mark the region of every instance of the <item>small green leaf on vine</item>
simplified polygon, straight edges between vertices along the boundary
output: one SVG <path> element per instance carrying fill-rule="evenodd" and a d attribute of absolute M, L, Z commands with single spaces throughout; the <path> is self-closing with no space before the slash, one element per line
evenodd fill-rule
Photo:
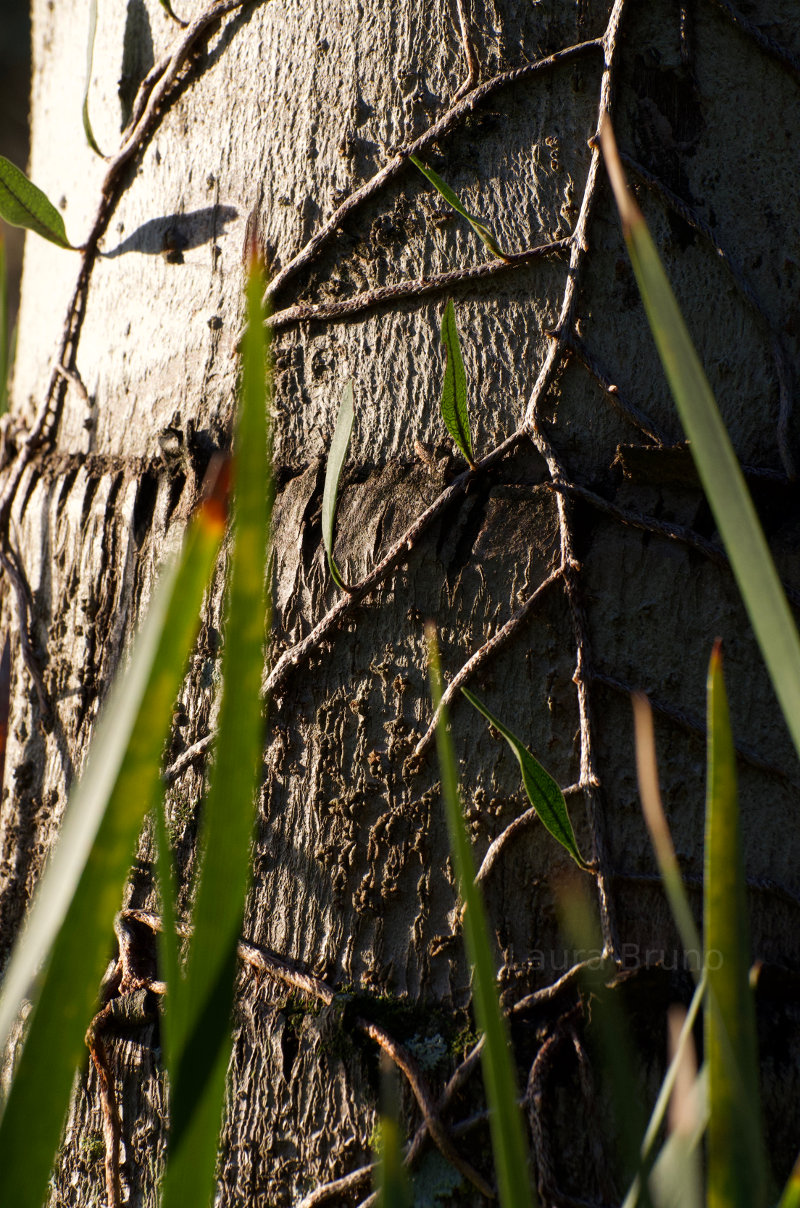
<path fill-rule="evenodd" d="M 330 574 L 337 586 L 344 591 L 349 591 L 348 586 L 341 575 L 333 556 L 334 524 L 337 504 L 338 486 L 342 468 L 347 455 L 352 428 L 354 413 L 353 385 L 351 379 L 345 385 L 328 457 L 322 503 L 322 533 Z"/>
<path fill-rule="evenodd" d="M 4 157 L 0 156 L 0 217 L 9 224 L 31 230 L 61 247 L 75 250 L 67 238 L 62 217 L 43 192 L 27 178 L 23 172 Z"/>
<path fill-rule="evenodd" d="M 426 166 L 416 157 L 412 155 L 409 159 L 431 183 L 454 210 L 467 220 L 475 232 L 494 256 L 503 259 L 508 259 L 507 254 L 501 249 L 489 227 L 480 219 L 467 211 L 454 191 L 434 170 Z"/>
<path fill-rule="evenodd" d="M 503 725 L 475 695 L 463 687 L 462 692 L 467 699 L 507 741 L 519 763 L 527 796 L 545 827 L 569 854 L 580 868 L 585 870 L 588 866 L 579 851 L 563 794 L 558 784 L 513 733 Z"/>
<path fill-rule="evenodd" d="M 92 76 L 93 59 L 97 20 L 97 0 L 90 0 L 89 29 L 87 47 L 86 76 L 82 108 L 82 119 L 84 132 L 90 148 L 101 158 L 105 158 L 97 143 L 91 123 L 89 111 L 89 94 Z"/>
<path fill-rule="evenodd" d="M 447 350 L 447 359 L 441 399 L 441 413 L 448 431 L 471 467 L 475 467 L 466 392 L 466 377 L 455 318 L 453 303 L 451 299 L 446 306 L 441 325 L 441 339 Z"/>

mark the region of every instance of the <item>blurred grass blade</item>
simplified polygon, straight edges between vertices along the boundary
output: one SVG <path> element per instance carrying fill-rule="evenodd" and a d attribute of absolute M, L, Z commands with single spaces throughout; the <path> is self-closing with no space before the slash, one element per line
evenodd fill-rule
<path fill-rule="evenodd" d="M 800 1208 L 800 1156 L 798 1156 L 791 1174 L 784 1189 L 778 1204 L 778 1208 Z"/>
<path fill-rule="evenodd" d="M 609 122 L 601 132 L 604 155 L 620 212 L 624 234 L 649 321 L 690 448 L 796 750 L 800 756 L 800 639 L 748 490 L 710 388 L 643 217 L 627 188 Z"/>
<path fill-rule="evenodd" d="M 706 814 L 705 935 L 706 966 L 710 992 L 706 1015 L 706 1056 L 709 1067 L 709 1120 L 707 1166 L 707 1202 L 710 1208 L 758 1208 L 766 1201 L 766 1165 L 761 1122 L 755 1012 L 749 980 L 749 934 L 743 860 L 739 830 L 735 756 L 723 676 L 721 651 L 719 641 L 712 652 L 708 680 L 708 772 Z"/>
<path fill-rule="evenodd" d="M 467 699 L 507 741 L 520 766 L 524 786 L 528 797 L 543 824 L 553 837 L 563 846 L 579 867 L 586 869 L 587 865 L 579 851 L 563 794 L 557 783 L 544 769 L 516 736 L 497 719 L 480 699 L 467 689 L 461 688 L 462 692 Z"/>
<path fill-rule="evenodd" d="M 176 920 L 176 895 L 173 862 L 165 814 L 165 802 L 158 802 L 152 813 L 157 855 L 157 871 L 162 925 L 157 937 L 160 977 L 166 982 L 167 994 L 162 996 L 160 1004 L 160 1044 L 163 1056 L 163 1062 L 168 1078 L 172 1078 L 176 1065 L 176 1058 L 172 1020 L 172 988 L 176 986 L 181 975 Z"/>
<path fill-rule="evenodd" d="M 267 418 L 269 407 L 267 348 L 261 299 L 265 288 L 263 270 L 254 255 L 247 281 L 247 327 L 242 340 L 242 379 L 235 444 L 235 477 L 230 580 L 222 661 L 222 688 L 215 756 L 199 839 L 199 877 L 185 978 L 176 981 L 170 1022 L 176 1059 L 170 1097 L 171 1117 L 168 1162 L 164 1183 L 163 1208 L 199 1208 L 212 1202 L 216 1161 L 231 1043 L 231 1020 L 237 947 L 251 875 L 251 847 L 264 734 L 261 701 L 265 632 L 269 625 L 266 580 L 272 485 Z"/>
<path fill-rule="evenodd" d="M 695 1118 L 695 1124 L 691 1135 L 677 1132 L 671 1133 L 661 1150 L 650 1175 L 649 1186 L 655 1208 L 703 1208 L 702 1187 L 698 1196 L 697 1181 L 692 1177 L 701 1167 L 701 1145 L 708 1121 L 708 1071 L 705 1065 L 701 1070 L 692 1089 L 693 1110 Z"/>
<path fill-rule="evenodd" d="M 353 423 L 354 410 L 353 385 L 351 380 L 345 384 L 327 462 L 322 505 L 322 535 L 331 576 L 336 584 L 341 590 L 348 591 L 348 587 L 340 573 L 333 556 L 334 526 L 336 512 L 339 480 L 347 455 Z"/>
<path fill-rule="evenodd" d="M 478 218 L 467 211 L 454 191 L 434 170 L 426 166 L 417 157 L 410 155 L 410 160 L 437 190 L 440 194 L 457 213 L 466 219 L 477 235 L 496 258 L 507 259 L 506 255 L 501 249 L 489 227 Z"/>
<path fill-rule="evenodd" d="M 672 914 L 680 935 L 689 967 L 697 980 L 700 976 L 703 960 L 701 942 L 682 879 L 671 835 L 662 804 L 659 785 L 652 711 L 647 697 L 641 693 L 632 693 L 632 702 L 634 715 L 637 773 L 642 809 L 659 866 L 662 881 Z"/>
<path fill-rule="evenodd" d="M 4 1047 L 24 996 L 33 999 L 34 1008 L 0 1124 L 0 1159 L 4 1202 L 19 1208 L 41 1208 L 77 1068 L 85 1061 L 84 1035 L 93 1013 L 112 942 L 113 925 L 143 820 L 162 790 L 161 761 L 176 698 L 199 624 L 200 608 L 224 531 L 224 507 L 214 498 L 202 506 L 187 535 L 181 558 L 163 570 L 126 670 L 116 680 L 93 737 L 86 768 L 70 799 L 58 842 L 35 893 L 29 917 L 13 953 L 0 998 L 0 1048 Z"/>
<path fill-rule="evenodd" d="M 10 370 L 10 334 L 8 324 L 8 283 L 5 241 L 2 230 L 0 230 L 0 416 L 8 410 L 8 381 Z"/>
<path fill-rule="evenodd" d="M 22 171 L 4 157 L 0 155 L 0 217 L 9 224 L 31 230 L 63 248 L 75 250 L 68 240 L 62 217 L 42 191 L 28 179 Z"/>
<path fill-rule="evenodd" d="M 453 302 L 449 300 L 446 306 L 441 325 L 441 339 L 446 348 L 447 357 L 441 402 L 441 412 L 448 431 L 470 466 L 474 466 L 473 451 L 467 400 L 466 377 L 455 318 Z"/>
<path fill-rule="evenodd" d="M 89 96 L 92 78 L 94 49 L 96 33 L 97 17 L 97 0 L 90 0 L 89 27 L 87 47 L 86 76 L 82 108 L 82 119 L 84 132 L 90 148 L 101 158 L 105 158 L 96 141 L 91 123 L 89 111 Z"/>
<path fill-rule="evenodd" d="M 672 1010 L 669 1016 L 669 1066 L 642 1142 L 639 1171 L 622 1203 L 622 1208 L 636 1208 L 642 1191 L 643 1180 L 648 1179 L 655 1155 L 655 1145 L 668 1112 L 672 1133 L 679 1131 L 685 1143 L 695 1135 L 698 1117 L 696 1067 L 692 1030 L 706 990 L 705 978 L 701 978 L 678 1030 L 674 1029 Z M 687 1208 L 702 1208 L 702 1181 L 695 1151 L 685 1145 L 679 1170 L 686 1175 L 677 1203 L 684 1203 Z M 650 1194 L 657 1208 L 661 1208 L 661 1198 L 650 1184 Z M 683 1110 L 682 1119 L 676 1122 L 676 1099 Z"/>
<path fill-rule="evenodd" d="M 501 1208 L 531 1208 L 536 1199 L 531 1183 L 521 1114 L 517 1101 L 516 1082 L 505 1021 L 501 1013 L 496 987 L 496 974 L 489 941 L 488 923 L 482 895 L 476 883 L 473 856 L 463 816 L 458 785 L 458 775 L 446 709 L 442 709 L 437 723 L 436 738 L 444 801 L 454 865 L 459 888 L 464 904 L 463 920 L 466 948 L 473 974 L 473 1000 L 477 1025 L 486 1037 L 481 1059 L 489 1111 L 489 1120 Z M 441 709 L 442 681 L 435 630 L 431 624 L 426 630 L 432 697 L 435 711 Z"/>
<path fill-rule="evenodd" d="M 399 1099 L 396 1069 L 386 1053 L 381 1052 L 381 1114 L 379 1122 L 379 1153 L 376 1180 L 377 1208 L 411 1208 L 411 1194 L 403 1159 L 399 1120 Z"/>

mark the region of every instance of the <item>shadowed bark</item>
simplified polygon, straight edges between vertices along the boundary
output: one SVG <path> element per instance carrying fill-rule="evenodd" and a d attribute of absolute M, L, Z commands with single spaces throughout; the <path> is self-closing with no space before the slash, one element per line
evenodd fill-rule
<path fill-rule="evenodd" d="M 61 208 L 77 254 L 27 240 L 17 360 L 0 487 L 6 630 L 14 635 L 10 724 L 0 823 L 0 938 L 7 955 L 84 757 L 99 707 L 168 550 L 179 542 L 210 455 L 229 444 L 236 385 L 246 223 L 254 223 L 273 277 L 275 400 L 274 624 L 265 680 L 271 692 L 254 871 L 242 956 L 219 1202 L 260 1206 L 364 1201 L 376 1099 L 376 1043 L 399 1043 L 418 1060 L 404 1104 L 410 1137 L 438 1099 L 469 1046 L 469 985 L 430 731 L 422 625 L 435 618 L 448 680 L 470 662 L 468 682 L 566 788 L 579 843 L 596 872 L 579 875 L 536 820 L 512 832 L 484 879 L 543 1201 L 613 1203 L 623 1190 L 601 1070 L 558 919 L 557 895 L 578 880 L 596 904 L 612 990 L 630 1010 L 645 1103 L 653 1099 L 664 1063 L 666 1007 L 690 991 L 638 808 L 628 689 L 645 689 L 657 707 L 663 791 L 680 858 L 699 910 L 703 835 L 705 671 L 713 637 L 722 636 L 737 741 L 755 956 L 766 964 L 759 994 L 765 1102 L 776 1175 L 786 1175 L 797 1145 L 798 1014 L 794 984 L 800 953 L 796 762 L 694 472 L 652 344 L 593 136 L 601 110 L 610 109 L 632 178 L 749 479 L 784 581 L 800 591 L 795 422 L 800 209 L 793 149 L 800 101 L 800 18 L 789 0 L 772 0 L 755 25 L 723 3 L 530 5 L 513 1 L 306 0 L 185 1 L 182 31 L 155 0 L 100 8 L 89 108 L 105 164 L 86 147 L 80 117 L 88 14 L 77 0 L 35 0 L 32 177 Z M 224 566 L 220 565 L 167 750 L 169 821 L 188 918 L 196 827 L 215 724 Z M 106 1043 L 121 1118 L 123 1199 L 152 1206 L 165 1145 L 165 1098 L 155 1021 L 145 1013 Z M 457 693 L 451 711 L 464 800 L 478 858 L 527 807 L 513 755 Z M 421 1183 L 444 1204 L 484 1202 L 473 1182 L 493 1178 L 485 1122 L 459 1128 L 484 1102 L 474 1060 L 441 1114 L 453 1133 L 414 1146 Z M 104 1196 L 102 1110 L 94 1069 L 76 1093 L 52 1203 L 89 1204 Z M 325 458 L 343 385 L 353 377 L 357 419 L 340 491 L 335 557 L 354 595 L 341 597 L 328 576 L 319 528 Z M 477 471 L 468 474 L 440 420 L 442 310 L 452 296 L 466 369 Z M 510 263 L 495 259 L 409 162 L 411 151 L 435 168 L 494 232 Z M 144 835 L 123 903 L 129 910 L 156 912 L 150 842 Z"/>

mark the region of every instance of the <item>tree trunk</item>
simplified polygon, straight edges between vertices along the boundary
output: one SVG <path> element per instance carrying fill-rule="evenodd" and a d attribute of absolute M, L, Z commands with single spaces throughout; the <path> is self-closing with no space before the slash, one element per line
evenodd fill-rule
<path fill-rule="evenodd" d="M 3 800 L 0 929 L 7 950 L 50 847 L 103 698 L 168 549 L 178 544 L 211 452 L 228 446 L 236 388 L 246 222 L 254 223 L 274 278 L 276 511 L 269 725 L 246 937 L 345 995 L 327 1009 L 243 963 L 219 1187 L 222 1204 L 282 1205 L 369 1163 L 377 1063 L 355 1020 L 375 1019 L 419 1056 L 434 1099 L 465 1051 L 469 986 L 433 751 L 422 623 L 436 620 L 449 680 L 479 651 L 469 683 L 566 787 L 581 850 L 596 861 L 597 875 L 578 874 L 538 822 L 515 832 L 484 879 L 507 1006 L 557 981 L 579 959 L 560 936 L 556 902 L 566 883 L 586 882 L 640 1044 L 643 1100 L 652 1099 L 663 1064 L 665 1007 L 688 992 L 638 804 L 628 688 L 648 690 L 657 706 L 663 793 L 681 861 L 698 906 L 702 871 L 705 671 L 713 637 L 723 636 L 739 759 L 755 956 L 772 970 L 762 981 L 763 1075 L 776 1175 L 786 1172 L 797 1144 L 798 1008 L 787 988 L 800 960 L 796 764 L 729 569 L 709 545 L 717 540 L 649 335 L 598 154 L 587 143 L 608 103 L 642 203 L 750 481 L 785 582 L 800 588 L 790 368 L 797 360 L 800 203 L 795 172 L 800 18 L 789 0 L 773 0 L 754 26 L 723 3 L 529 5 L 516 0 L 221 1 L 204 29 L 181 31 L 156 0 L 100 6 L 89 106 L 97 142 L 113 156 L 148 71 L 196 33 L 126 160 L 106 165 L 87 148 L 80 121 L 88 11 L 80 0 L 35 0 L 31 177 L 60 205 L 79 256 L 28 238 L 4 486 L 7 630 L 14 635 L 11 711 Z M 514 1036 L 542 1196 L 611 1203 L 625 1188 L 593 1113 L 606 1097 L 574 979 L 514 1014 Z M 170 738 L 168 816 L 188 915 L 195 834 L 210 747 L 178 760 L 214 730 L 223 570 L 219 573 Z M 166 1134 L 154 1024 L 111 1043 L 123 1134 L 123 1185 L 130 1204 L 153 1205 Z M 451 722 L 477 858 L 527 807 L 513 754 L 458 695 Z M 93 1072 L 77 1091 L 52 1200 L 60 1205 L 103 1202 L 102 1115 Z M 394 557 L 349 600 L 332 585 L 321 548 L 320 510 L 325 458 L 344 382 L 354 379 L 357 418 L 337 516 L 337 558 L 350 584 L 361 584 L 406 533 Z M 456 301 L 479 470 L 468 477 L 438 412 L 445 361 L 438 328 L 447 297 Z M 410 148 L 438 171 L 492 230 L 511 260 L 496 260 L 405 158 Z M 124 897 L 128 909 L 157 910 L 146 835 Z M 416 1165 L 433 1203 L 460 1179 L 430 1147 Z M 464 1160 L 492 1180 L 486 1132 L 454 1141 Z M 455 1123 L 482 1105 L 476 1074 L 446 1114 Z M 369 1194 L 364 1178 L 336 1194 L 353 1203 Z M 184 0 L 179 16 L 200 19 L 203 0 Z M 482 1202 L 466 1177 L 454 1202 Z M 409 1092 L 405 1127 L 421 1123 Z M 24 438 L 46 414 L 41 440 Z"/>

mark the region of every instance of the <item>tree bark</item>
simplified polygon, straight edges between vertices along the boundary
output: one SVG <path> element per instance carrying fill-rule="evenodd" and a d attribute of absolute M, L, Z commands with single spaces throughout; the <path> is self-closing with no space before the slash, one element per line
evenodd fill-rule
<path fill-rule="evenodd" d="M 751 484 L 785 582 L 799 591 L 794 425 L 790 410 L 800 334 L 796 314 L 800 212 L 793 153 L 800 81 L 800 20 L 794 5 L 774 0 L 754 25 L 722 3 L 529 5 L 510 0 L 220 2 L 201 31 L 179 29 L 155 0 L 100 7 L 89 101 L 96 140 L 113 158 L 153 65 L 172 62 L 153 87 L 169 83 L 126 161 L 105 164 L 86 147 L 80 120 L 88 13 L 80 0 L 34 1 L 31 177 L 60 205 L 79 255 L 28 239 L 4 486 L 5 620 L 14 655 L 2 822 L 0 929 L 6 952 L 55 836 L 70 784 L 81 768 L 98 710 L 167 550 L 179 542 L 211 452 L 228 447 L 236 388 L 246 222 L 254 224 L 273 273 L 276 478 L 269 724 L 246 939 L 343 995 L 321 1011 L 277 974 L 242 962 L 219 1202 L 286 1205 L 369 1162 L 377 1063 L 355 1020 L 377 1021 L 422 1058 L 434 1099 L 463 1054 L 469 991 L 429 722 L 422 623 L 437 621 L 448 679 L 479 651 L 469 682 L 566 787 L 580 845 L 597 870 L 580 878 L 538 822 L 514 832 L 484 880 L 507 1007 L 553 984 L 578 961 L 559 933 L 557 897 L 579 879 L 594 899 L 615 985 L 632 1013 L 641 1052 L 642 1099 L 653 1096 L 663 1064 L 665 1006 L 688 991 L 637 800 L 628 688 L 648 690 L 658 708 L 662 787 L 679 854 L 699 909 L 703 829 L 705 671 L 713 637 L 723 636 L 739 760 L 755 956 L 769 967 L 760 994 L 765 1096 L 776 1176 L 794 1159 L 799 1020 L 791 979 L 800 959 L 796 762 L 701 491 L 651 342 L 598 154 L 587 144 L 608 105 L 634 182 Z M 591 1116 L 606 1092 L 586 1058 L 590 1027 L 572 980 L 515 1012 L 514 1037 L 543 1197 L 613 1202 L 620 1171 Z M 210 746 L 181 758 L 214 731 L 224 572 L 221 565 L 170 737 L 168 814 L 188 916 L 196 831 Z M 165 1099 L 153 1023 L 109 1043 L 122 1124 L 123 1193 L 131 1204 L 153 1205 L 165 1141 Z M 478 858 L 527 807 L 513 755 L 458 695 L 451 708 L 465 806 Z M 103 1202 L 102 1123 L 94 1072 L 77 1091 L 52 1197 L 59 1205 Z M 368 586 L 345 599 L 330 581 L 321 549 L 320 508 L 326 454 L 342 388 L 353 377 L 358 411 L 337 519 L 337 557 L 350 583 Z M 438 408 L 444 364 L 438 326 L 446 299 L 453 296 L 468 380 L 478 472 L 469 475 L 449 444 Z M 492 229 L 511 260 L 497 262 L 405 159 L 414 148 Z M 124 897 L 130 910 L 157 910 L 146 835 Z M 485 1131 L 454 1145 L 489 1180 Z M 425 1187 L 448 1186 L 443 1160 L 429 1147 L 419 1168 Z M 475 1074 L 447 1117 L 455 1122 L 482 1105 Z M 364 1178 L 331 1195 L 355 1203 L 370 1191 Z M 202 25 L 203 0 L 186 0 L 178 15 Z M 405 1122 L 412 1132 L 421 1116 L 409 1091 Z M 481 1201 L 466 1179 L 454 1202 Z M 168 59 L 183 39 L 185 62 Z"/>

